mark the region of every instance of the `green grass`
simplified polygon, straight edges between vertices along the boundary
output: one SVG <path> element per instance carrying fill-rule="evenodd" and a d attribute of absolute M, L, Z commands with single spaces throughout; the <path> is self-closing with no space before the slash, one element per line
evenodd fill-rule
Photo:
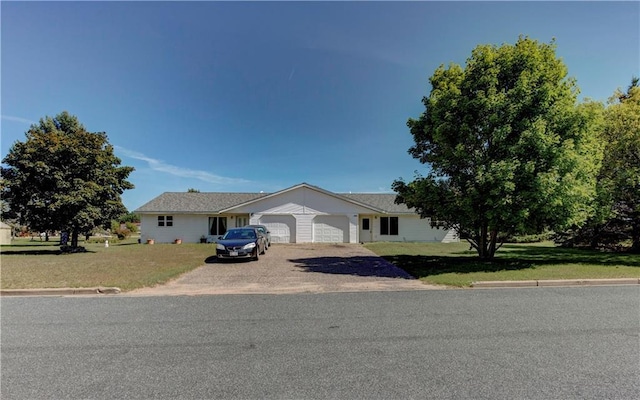
<path fill-rule="evenodd" d="M 137 238 L 111 244 L 108 249 L 99 243 L 80 243 L 87 248 L 87 253 L 60 254 L 57 241 L 43 242 L 28 239 L 14 239 L 13 244 L 0 247 L 0 288 L 6 289 L 77 287 L 118 287 L 125 291 L 164 283 L 207 262 L 215 253 L 215 246 L 208 244 L 163 244 L 147 245 L 137 244 Z M 381 242 L 364 245 L 369 249 L 418 278 L 428 283 L 464 287 L 475 281 L 500 280 L 583 279 L 594 278 L 640 278 L 640 256 L 626 253 L 606 253 L 593 251 L 558 248 L 549 243 L 537 244 L 507 244 L 498 251 L 495 260 L 488 262 L 479 260 L 475 251 L 469 251 L 467 243 L 397 243 Z"/>
<path fill-rule="evenodd" d="M 5 289 L 80 287 L 118 287 L 125 291 L 164 283 L 184 273 L 204 264 L 208 258 L 215 255 L 215 247 L 210 244 L 157 244 L 153 245 L 137 244 L 137 239 L 130 239 L 111 244 L 109 248 L 105 248 L 103 243 L 79 243 L 87 249 L 87 253 L 60 254 L 58 241 L 47 242 L 32 241 L 28 239 L 14 239 L 12 244 L 0 247 L 1 266 L 0 271 L 0 288 Z"/>
<path fill-rule="evenodd" d="M 481 261 L 466 242 L 445 244 L 441 243 L 399 243 L 381 242 L 364 245 L 369 249 L 426 283 L 463 287 L 468 286 L 475 281 L 536 280 L 563 279 L 640 278 L 640 256 L 636 254 L 622 253 L 609 253 L 587 250 L 569 249 L 556 247 L 550 242 L 531 244 L 506 244 L 497 252 L 494 261 Z"/>

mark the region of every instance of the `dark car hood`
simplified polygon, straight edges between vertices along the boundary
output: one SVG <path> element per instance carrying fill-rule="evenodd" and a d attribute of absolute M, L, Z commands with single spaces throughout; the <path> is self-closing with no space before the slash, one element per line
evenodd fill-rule
<path fill-rule="evenodd" d="M 216 242 L 218 243 L 228 247 L 241 247 L 250 243 L 256 242 L 257 239 L 221 239 Z"/>

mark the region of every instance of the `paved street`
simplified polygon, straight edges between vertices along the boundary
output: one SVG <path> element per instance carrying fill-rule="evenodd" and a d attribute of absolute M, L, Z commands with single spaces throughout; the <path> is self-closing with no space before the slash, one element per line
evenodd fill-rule
<path fill-rule="evenodd" d="M 601 287 L 307 294 L 140 297 L 31 297 L 1 298 L 1 398 L 6 399 L 108 399 L 115 398 L 164 399 L 256 399 L 271 398 L 322 399 L 327 398 L 366 399 L 633 399 L 640 393 L 640 290 L 636 287 Z"/>

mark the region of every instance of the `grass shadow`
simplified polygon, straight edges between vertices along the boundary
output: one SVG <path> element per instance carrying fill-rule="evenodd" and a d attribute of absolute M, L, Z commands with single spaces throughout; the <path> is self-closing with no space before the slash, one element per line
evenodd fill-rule
<path fill-rule="evenodd" d="M 393 256 L 381 256 L 387 261 L 417 278 L 423 278 L 429 276 L 450 273 L 495 272 L 513 270 L 521 270 L 535 267 L 534 263 L 528 260 L 511 260 L 497 259 L 490 261 L 484 261 L 477 258 L 467 257 L 443 256 L 413 255 L 395 255 Z"/>
<path fill-rule="evenodd" d="M 418 278 L 449 273 L 462 274 L 480 272 L 492 272 L 522 270 L 546 265 L 573 264 L 640 267 L 640 257 L 630 253 L 612 253 L 588 250 L 563 248 L 519 245 L 504 245 L 493 260 L 487 261 L 479 259 L 474 251 L 462 251 L 454 252 L 451 256 L 445 255 L 382 255 L 384 259 Z"/>
<path fill-rule="evenodd" d="M 70 254 L 95 253 L 95 251 L 85 249 L 81 251 L 74 252 L 70 251 L 63 251 L 60 249 L 51 248 L 51 246 L 47 249 L 32 249 L 26 248 L 24 246 L 11 250 L 6 250 L 2 249 L 0 253 L 4 256 L 18 255 L 23 256 L 44 256 Z"/>
<path fill-rule="evenodd" d="M 12 244 L 4 244 L 0 247 L 5 248 L 12 248 L 35 247 L 44 247 L 59 246 L 59 240 L 51 241 L 44 241 L 36 240 L 32 241 L 24 240 L 17 243 L 15 239 Z"/>
<path fill-rule="evenodd" d="M 295 264 L 296 267 L 305 272 L 371 277 L 397 278 L 408 279 L 415 279 L 410 274 L 378 257 L 372 256 L 355 256 L 351 257 L 318 257 L 291 259 L 289 261 Z"/>
<path fill-rule="evenodd" d="M 497 257 L 504 258 L 508 257 L 512 258 L 516 257 L 536 262 L 538 264 L 589 264 L 612 265 L 620 265 L 632 267 L 640 267 L 640 256 L 629 252 L 606 252 L 595 250 L 569 248 L 516 245 L 510 245 L 508 244 L 503 246 L 504 252 L 497 253 Z"/>
<path fill-rule="evenodd" d="M 62 254 L 62 250 L 48 249 L 44 249 L 36 250 L 38 249 L 28 250 L 24 249 L 16 250 L 11 250 L 7 251 L 3 249 L 1 253 L 3 255 L 37 255 L 35 256 L 42 255 L 58 255 Z"/>

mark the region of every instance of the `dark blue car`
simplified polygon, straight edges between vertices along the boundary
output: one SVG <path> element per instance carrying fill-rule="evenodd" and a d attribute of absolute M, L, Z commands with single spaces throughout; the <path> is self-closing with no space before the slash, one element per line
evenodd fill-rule
<path fill-rule="evenodd" d="M 216 248 L 216 254 L 219 259 L 244 258 L 250 258 L 258 261 L 260 254 L 264 254 L 266 246 L 264 237 L 256 228 L 246 227 L 244 228 L 231 228 L 222 236 L 218 237 Z"/>

